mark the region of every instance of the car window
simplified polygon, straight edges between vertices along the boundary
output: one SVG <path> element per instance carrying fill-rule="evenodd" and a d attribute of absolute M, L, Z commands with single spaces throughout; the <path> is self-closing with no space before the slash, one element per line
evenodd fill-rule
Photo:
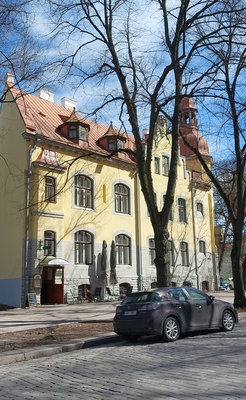
<path fill-rule="evenodd" d="M 187 288 L 186 289 L 192 301 L 193 300 L 202 300 L 207 301 L 208 297 L 206 294 L 195 289 Z"/>
<path fill-rule="evenodd" d="M 123 300 L 122 305 L 133 303 L 145 302 L 162 301 L 162 298 L 160 294 L 159 293 L 145 292 L 144 293 L 140 293 L 132 294 L 128 296 Z"/>
<path fill-rule="evenodd" d="M 175 289 L 170 289 L 167 293 L 170 297 L 176 300 L 183 301 L 187 300 L 187 298 L 184 293 L 182 289 L 178 289 L 174 288 Z"/>

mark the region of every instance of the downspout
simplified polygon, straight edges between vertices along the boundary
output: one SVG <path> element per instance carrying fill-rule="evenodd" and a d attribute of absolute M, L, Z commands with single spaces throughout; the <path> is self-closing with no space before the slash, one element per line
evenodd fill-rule
<path fill-rule="evenodd" d="M 137 265 L 138 285 L 138 290 L 143 290 L 143 286 L 142 265 L 142 256 L 141 235 L 141 225 L 140 208 L 140 204 L 139 183 L 139 178 L 138 173 L 136 173 L 135 178 L 135 191 L 136 195 L 135 200 L 135 211 L 136 219 L 135 223 L 136 235 L 136 261 Z"/>
<path fill-rule="evenodd" d="M 192 220 L 193 236 L 194 254 L 195 267 L 195 271 L 197 280 L 197 288 L 198 290 L 200 285 L 199 278 L 198 264 L 197 257 L 197 245 L 196 234 L 195 215 L 195 204 L 194 199 L 195 195 L 195 191 L 193 182 L 192 181 L 190 182 L 191 188 L 191 193 L 192 211 Z"/>

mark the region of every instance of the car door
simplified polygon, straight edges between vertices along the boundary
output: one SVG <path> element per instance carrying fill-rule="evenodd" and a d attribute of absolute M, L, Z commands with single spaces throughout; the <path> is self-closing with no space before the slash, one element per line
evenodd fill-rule
<path fill-rule="evenodd" d="M 190 311 L 193 315 L 193 329 L 207 329 L 213 327 L 216 323 L 217 314 L 216 309 L 216 305 L 210 300 L 208 295 L 196 289 L 192 288 L 185 288 L 185 290 L 188 294 L 189 298 Z"/>
<path fill-rule="evenodd" d="M 167 293 L 171 300 L 170 299 L 172 306 L 174 312 L 179 318 L 182 324 L 182 331 L 189 331 L 195 329 L 196 329 L 196 310 L 190 302 L 189 297 L 185 291 L 181 288 L 171 288 L 173 289 L 169 289 Z"/>

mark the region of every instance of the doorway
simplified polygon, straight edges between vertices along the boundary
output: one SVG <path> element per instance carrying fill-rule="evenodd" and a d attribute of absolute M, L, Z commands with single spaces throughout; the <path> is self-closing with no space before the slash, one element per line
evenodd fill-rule
<path fill-rule="evenodd" d="M 42 280 L 41 299 L 41 304 L 64 304 L 64 266 L 43 266 Z"/>

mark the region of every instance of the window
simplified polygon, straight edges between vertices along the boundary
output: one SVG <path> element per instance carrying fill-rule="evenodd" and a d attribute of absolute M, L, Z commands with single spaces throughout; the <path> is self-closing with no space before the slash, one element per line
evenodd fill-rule
<path fill-rule="evenodd" d="M 61 268 L 57 268 L 55 272 L 55 276 L 54 283 L 56 285 L 61 285 L 63 282 L 63 269 Z"/>
<path fill-rule="evenodd" d="M 202 300 L 207 302 L 208 300 L 208 295 L 197 290 L 198 289 L 192 288 L 186 288 L 186 290 L 188 293 L 192 301 L 193 300 L 198 301 Z"/>
<path fill-rule="evenodd" d="M 201 240 L 199 242 L 199 252 L 205 254 L 206 254 L 206 250 L 205 241 Z"/>
<path fill-rule="evenodd" d="M 91 208 L 92 210 L 93 206 L 93 183 L 91 179 L 83 175 L 78 175 L 76 176 L 75 177 L 75 205 L 79 206 L 80 207 Z"/>
<path fill-rule="evenodd" d="M 178 201 L 178 210 L 179 218 L 179 222 L 187 222 L 186 213 L 186 200 L 182 199 L 184 198 L 179 198 Z"/>
<path fill-rule="evenodd" d="M 172 221 L 173 221 L 173 209 L 171 206 L 171 210 L 169 216 L 169 220 Z M 163 205 L 164 207 L 165 199 L 166 199 L 166 195 L 163 195 Z"/>
<path fill-rule="evenodd" d="M 55 232 L 46 230 L 44 233 L 44 247 L 43 245 L 44 252 L 44 256 L 46 256 L 50 255 L 55 256 L 56 252 L 56 241 Z"/>
<path fill-rule="evenodd" d="M 176 289 L 171 289 L 167 292 L 168 296 L 170 296 L 172 299 L 180 301 L 184 301 L 187 300 L 187 296 L 186 295 L 182 289 L 178 289 L 174 288 Z"/>
<path fill-rule="evenodd" d="M 45 200 L 47 201 L 51 201 L 55 202 L 56 200 L 56 179 L 52 177 L 48 176 L 46 176 L 45 179 Z"/>
<path fill-rule="evenodd" d="M 188 244 L 186 242 L 182 241 L 180 244 L 181 261 L 181 265 L 184 266 L 188 266 Z"/>
<path fill-rule="evenodd" d="M 169 173 L 169 158 L 166 156 L 162 156 L 162 174 L 167 176 Z"/>
<path fill-rule="evenodd" d="M 202 217 L 204 216 L 203 209 L 203 204 L 201 202 L 197 202 L 196 207 L 196 213 L 197 217 Z"/>
<path fill-rule="evenodd" d="M 157 157 L 155 157 L 154 162 L 155 173 L 158 174 L 160 174 L 160 159 Z"/>
<path fill-rule="evenodd" d="M 108 150 L 111 151 L 116 150 L 116 143 L 115 139 L 109 139 L 108 142 Z"/>
<path fill-rule="evenodd" d="M 120 139 L 117 139 L 117 148 L 120 149 L 124 149 L 125 145 L 125 144 L 124 140 Z"/>
<path fill-rule="evenodd" d="M 77 125 L 72 125 L 68 127 L 68 135 L 69 139 L 78 139 L 86 141 L 88 136 L 88 128 L 82 125 L 76 124 Z"/>
<path fill-rule="evenodd" d="M 169 257 L 170 265 L 173 266 L 174 264 L 174 250 L 173 241 L 171 240 L 168 241 L 169 253 Z"/>
<path fill-rule="evenodd" d="M 87 139 L 87 135 L 88 131 L 87 128 L 86 128 L 83 126 L 79 125 L 79 139 L 86 141 Z"/>
<path fill-rule="evenodd" d="M 75 264 L 92 264 L 93 260 L 93 237 L 89 232 L 85 231 L 79 231 L 75 233 Z"/>
<path fill-rule="evenodd" d="M 149 239 L 149 263 L 150 265 L 154 265 L 155 255 L 155 241 L 152 237 L 152 239 Z"/>
<path fill-rule="evenodd" d="M 131 252 L 131 245 L 130 247 L 131 242 L 130 238 L 127 236 L 123 234 L 119 234 L 121 235 L 116 236 L 115 240 L 116 248 L 116 256 L 117 264 L 122 265 L 130 265 L 131 263 L 131 256 L 130 258 Z"/>
<path fill-rule="evenodd" d="M 70 126 L 69 129 L 69 138 L 72 139 L 77 138 L 77 127 L 75 126 Z"/>
<path fill-rule="evenodd" d="M 114 189 L 115 191 L 115 212 L 120 213 L 130 214 L 130 193 L 129 189 L 126 185 L 122 184 L 116 184 Z"/>

